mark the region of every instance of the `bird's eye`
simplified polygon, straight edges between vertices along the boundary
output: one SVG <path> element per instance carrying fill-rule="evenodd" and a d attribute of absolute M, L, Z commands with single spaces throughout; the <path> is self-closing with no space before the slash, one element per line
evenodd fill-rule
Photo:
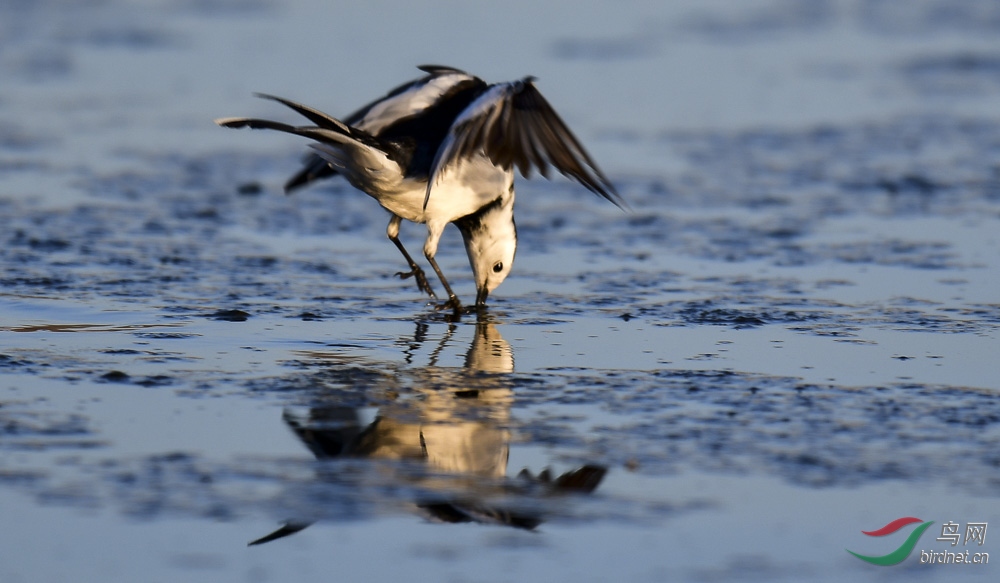
<path fill-rule="evenodd" d="M 494 273 L 500 273 L 503 269 L 503 263 L 501 262 L 496 262 L 498 263 L 494 264 L 493 269 Z"/>

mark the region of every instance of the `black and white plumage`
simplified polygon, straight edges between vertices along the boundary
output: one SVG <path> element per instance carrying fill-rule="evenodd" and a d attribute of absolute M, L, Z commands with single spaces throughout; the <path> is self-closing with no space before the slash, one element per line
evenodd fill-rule
<path fill-rule="evenodd" d="M 611 184 L 558 115 L 534 86 L 534 78 L 490 85 L 479 78 L 450 67 L 422 66 L 425 76 L 402 85 L 341 121 L 317 110 L 276 96 L 258 95 L 285 105 L 307 118 L 313 125 L 295 126 L 268 120 L 249 118 L 223 118 L 216 121 L 221 127 L 271 129 L 312 138 L 314 153 L 307 157 L 303 168 L 285 183 L 286 192 L 334 174 L 342 174 L 351 184 L 377 200 L 392 215 L 386 233 L 404 256 L 411 271 L 397 274 L 404 278 L 414 276 L 421 291 L 436 297 L 424 274 L 397 237 L 401 219 L 427 224 L 428 234 L 423 251 L 449 296 L 446 306 L 457 311 L 462 307 L 434 259 L 443 228 L 453 222 L 461 231 L 477 286 L 476 307 L 484 307 L 487 296 L 507 277 L 512 266 L 517 242 L 513 211 L 514 198 L 513 173 L 515 166 L 525 178 L 535 170 L 547 178 L 552 167 L 620 207 L 625 205 Z"/>

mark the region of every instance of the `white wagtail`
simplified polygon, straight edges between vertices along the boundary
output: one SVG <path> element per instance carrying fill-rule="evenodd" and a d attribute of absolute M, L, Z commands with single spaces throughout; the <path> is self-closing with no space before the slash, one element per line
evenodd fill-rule
<path fill-rule="evenodd" d="M 400 86 L 341 121 L 319 111 L 279 97 L 257 94 L 293 109 L 315 125 L 297 126 L 254 118 L 222 118 L 214 121 L 222 127 L 276 130 L 311 138 L 315 152 L 306 158 L 304 167 L 284 185 L 287 192 L 333 174 L 341 174 L 355 187 L 377 200 L 391 215 L 386 234 L 407 260 L 410 272 L 396 274 L 403 278 L 414 276 L 421 291 L 436 299 L 422 269 L 417 265 L 398 238 L 401 219 L 428 225 L 424 253 L 448 294 L 447 307 L 460 312 L 461 305 L 434 259 L 444 226 L 453 222 L 462 234 L 475 279 L 477 308 L 484 307 L 487 296 L 510 274 L 517 242 L 513 210 L 514 201 L 513 168 L 529 179 L 533 169 L 548 178 L 549 165 L 623 209 L 623 200 L 555 111 L 533 85 L 534 77 L 491 85 L 460 70 L 441 66 L 420 66 L 427 75 Z"/>

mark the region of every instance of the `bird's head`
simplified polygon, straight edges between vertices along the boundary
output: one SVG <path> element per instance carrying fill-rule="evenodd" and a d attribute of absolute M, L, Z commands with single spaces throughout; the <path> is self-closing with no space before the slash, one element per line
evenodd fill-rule
<path fill-rule="evenodd" d="M 489 206 L 472 216 L 456 221 L 462 233 L 472 270 L 474 274 L 477 292 L 476 301 L 477 308 L 485 305 L 488 295 L 504 281 L 510 272 L 513 264 L 517 243 L 516 227 L 513 216 L 513 197 Z"/>

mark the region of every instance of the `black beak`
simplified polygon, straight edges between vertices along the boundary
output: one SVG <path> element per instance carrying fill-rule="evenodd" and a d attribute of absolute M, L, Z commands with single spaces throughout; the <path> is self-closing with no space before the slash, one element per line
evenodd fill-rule
<path fill-rule="evenodd" d="M 481 308 L 485 307 L 487 298 L 489 293 L 488 288 L 482 287 L 484 288 L 479 289 L 476 298 L 476 307 Z"/>

